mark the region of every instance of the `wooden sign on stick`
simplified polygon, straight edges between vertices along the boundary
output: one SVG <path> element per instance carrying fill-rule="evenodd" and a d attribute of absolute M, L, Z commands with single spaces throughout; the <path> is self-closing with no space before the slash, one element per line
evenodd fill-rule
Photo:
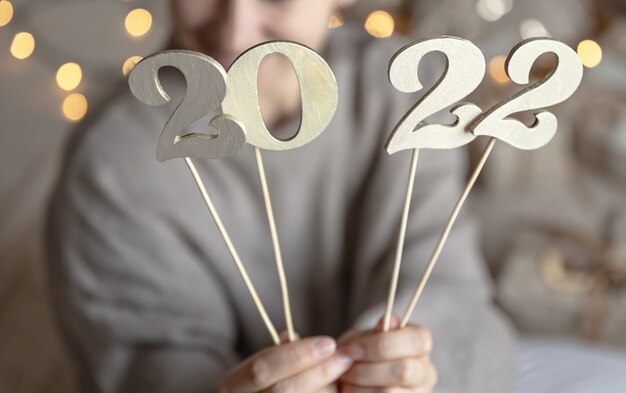
<path fill-rule="evenodd" d="M 554 137 L 557 129 L 557 120 L 555 115 L 545 110 L 535 113 L 536 121 L 531 127 L 509 116 L 519 112 L 540 109 L 562 103 L 573 95 L 582 81 L 583 69 L 580 59 L 574 50 L 563 43 L 547 38 L 535 38 L 523 41 L 513 48 L 506 61 L 506 72 L 514 83 L 529 84 L 531 67 L 542 54 L 553 53 L 557 59 L 555 69 L 542 79 L 483 113 L 474 104 L 459 104 L 451 112 L 457 116 L 457 121 L 453 126 L 427 125 L 422 122 L 423 118 L 449 106 L 473 92 L 479 85 L 485 73 L 484 58 L 472 43 L 453 37 L 443 37 L 435 40 L 419 41 L 402 49 L 392 58 L 390 68 L 390 82 L 401 91 L 409 92 L 421 89 L 415 70 L 425 51 L 439 51 L 445 54 L 448 62 L 446 70 L 441 79 L 402 120 L 392 134 L 386 146 L 389 153 L 411 148 L 415 149 L 398 243 L 398 248 L 385 316 L 385 330 L 388 329 L 397 285 L 414 173 L 418 148 L 455 148 L 471 142 L 478 136 L 492 136 L 477 166 L 474 170 L 443 231 L 417 287 L 401 320 L 401 327 L 406 326 L 430 276 L 460 211 L 498 139 L 520 149 L 530 150 L 542 147 Z M 408 61 L 403 62 L 403 56 L 407 56 Z"/>
<path fill-rule="evenodd" d="M 437 39 L 420 40 L 404 47 L 391 58 L 389 69 L 389 80 L 396 89 L 408 93 L 420 91 L 423 87 L 418 78 L 418 66 L 426 55 L 433 52 L 440 52 L 445 55 L 447 63 L 445 71 L 438 82 L 416 104 L 402 119 L 394 129 L 386 144 L 387 153 L 392 154 L 402 150 L 413 149 L 406 195 L 399 233 L 395 259 L 383 325 L 383 330 L 388 332 L 399 278 L 401 263 L 419 150 L 423 148 L 442 149 L 456 148 L 469 143 L 476 138 L 473 134 L 466 131 L 466 127 L 481 113 L 481 108 L 471 103 L 458 104 L 451 110 L 458 120 L 452 125 L 426 124 L 424 119 L 458 102 L 474 91 L 481 83 L 485 74 L 486 64 L 484 57 L 479 48 L 469 41 L 459 38 L 445 36 Z"/>
<path fill-rule="evenodd" d="M 185 77 L 187 84 L 187 93 L 168 121 L 158 142 L 157 159 L 163 161 L 179 157 L 184 159 L 194 179 L 254 302 L 275 344 L 280 344 L 280 338 L 266 311 L 206 189 L 191 158 L 227 158 L 241 150 L 247 141 L 254 146 L 281 286 L 286 322 L 290 341 L 295 339 L 287 285 L 270 196 L 260 149 L 281 150 L 293 149 L 309 143 L 324 131 L 334 115 L 338 100 L 337 84 L 332 72 L 324 60 L 312 50 L 299 44 L 283 41 L 277 41 L 260 44 L 243 53 L 233 64 L 227 73 L 219 63 L 204 54 L 182 50 L 166 51 L 147 57 L 135 66 L 129 76 L 129 85 L 136 98 L 148 105 L 158 106 L 165 104 L 171 100 L 161 85 L 158 74 L 161 68 L 168 66 L 178 69 Z M 278 140 L 269 133 L 261 115 L 258 97 L 256 76 L 263 57 L 273 53 L 280 53 L 291 61 L 299 80 L 303 108 L 302 123 L 295 137 L 287 141 Z M 183 134 L 185 128 L 220 107 L 223 113 L 210 120 L 209 126 L 217 131 L 217 135 L 202 133 Z"/>
<path fill-rule="evenodd" d="M 275 41 L 253 47 L 246 51 L 233 63 L 228 72 L 232 84 L 222 106 L 226 113 L 232 114 L 247 125 L 247 142 L 254 146 L 256 160 L 260 178 L 280 282 L 289 341 L 293 341 L 295 337 L 288 293 L 288 289 L 271 200 L 261 153 L 261 149 L 270 150 L 289 150 L 303 146 L 318 137 L 326 128 L 332 119 L 336 110 L 338 101 L 338 89 L 334 75 L 325 61 L 314 51 L 302 45 L 285 41 Z M 275 53 L 283 55 L 291 62 L 299 81 L 302 106 L 302 119 L 298 130 L 294 137 L 288 140 L 276 139 L 268 130 L 261 113 L 257 88 L 257 77 L 259 66 L 265 57 Z"/>

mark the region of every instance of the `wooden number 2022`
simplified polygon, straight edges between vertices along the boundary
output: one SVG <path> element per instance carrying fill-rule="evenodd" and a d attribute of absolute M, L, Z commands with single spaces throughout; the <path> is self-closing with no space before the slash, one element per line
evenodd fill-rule
<path fill-rule="evenodd" d="M 284 150 L 296 148 L 310 142 L 323 132 L 334 115 L 338 100 L 337 83 L 331 70 L 324 60 L 312 50 L 300 44 L 284 41 L 276 41 L 258 45 L 244 52 L 233 64 L 227 74 L 219 63 L 204 54 L 183 50 L 165 51 L 146 58 L 135 66 L 129 76 L 129 83 L 132 93 L 141 101 L 149 105 L 163 105 L 171 100 L 160 84 L 158 72 L 161 68 L 169 66 L 178 69 L 186 79 L 187 93 L 168 121 L 159 139 L 156 159 L 163 161 L 178 157 L 221 158 L 232 156 L 245 145 L 246 141 L 259 148 L 273 150 Z M 299 80 L 303 108 L 300 128 L 293 138 L 285 141 L 274 138 L 267 129 L 262 117 L 258 100 L 256 75 L 263 57 L 273 53 L 278 53 L 290 60 Z M 217 131 L 217 136 L 206 133 L 183 134 L 185 128 L 220 107 L 224 113 L 213 118 L 208 124 Z"/>
<path fill-rule="evenodd" d="M 506 64 L 508 76 L 517 84 L 528 84 L 531 68 L 540 55 L 553 52 L 557 58 L 555 69 L 544 78 L 483 113 L 474 104 L 459 104 L 451 110 L 458 118 L 456 123 L 450 126 L 423 123 L 423 119 L 455 103 L 468 95 L 478 87 L 485 73 L 485 63 L 481 53 L 471 42 L 453 37 L 443 37 L 436 39 L 416 42 L 400 50 L 391 60 L 389 74 L 391 83 L 402 92 L 414 92 L 422 88 L 417 78 L 417 67 L 426 53 L 436 51 L 443 52 L 446 56 L 448 64 L 443 76 L 437 83 L 396 126 L 387 143 L 387 151 L 391 154 L 401 150 L 427 148 L 454 148 L 470 142 L 478 135 L 492 136 L 521 149 L 536 149 L 546 144 L 554 137 L 557 127 L 557 118 L 547 110 L 536 113 L 536 123 L 530 127 L 508 116 L 518 112 L 543 108 L 563 102 L 576 91 L 582 80 L 583 70 L 581 62 L 575 51 L 563 43 L 547 38 L 535 38 L 523 41 L 514 48 L 509 55 Z"/>

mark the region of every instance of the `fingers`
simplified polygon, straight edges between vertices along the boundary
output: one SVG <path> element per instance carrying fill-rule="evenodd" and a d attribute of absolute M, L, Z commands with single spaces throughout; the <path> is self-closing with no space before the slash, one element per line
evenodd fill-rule
<path fill-rule="evenodd" d="M 300 373 L 331 358 L 336 352 L 336 342 L 330 337 L 314 337 L 275 347 L 268 348 L 263 350 L 244 362 L 226 377 L 222 383 L 224 390 L 230 393 L 252 393 L 261 391 L 270 387 L 287 378 Z M 323 386 L 319 385 L 318 390 Z"/>
<path fill-rule="evenodd" d="M 357 363 L 341 378 L 341 382 L 362 387 L 376 387 L 385 386 L 408 387 L 432 387 L 436 382 L 436 370 L 434 366 L 428 358 L 415 359 L 410 358 L 393 361 L 380 363 Z"/>
<path fill-rule="evenodd" d="M 340 337 L 338 341 L 339 344 L 342 345 L 361 337 L 368 335 L 372 333 L 371 331 L 349 330 Z M 399 319 L 395 313 L 391 315 L 390 322 L 390 330 L 395 330 L 399 328 L 400 324 Z M 383 331 L 384 323 L 384 316 L 378 322 L 376 328 L 375 326 L 374 332 L 379 333 Z"/>
<path fill-rule="evenodd" d="M 341 386 L 340 393 L 400 393 L 433 393 L 433 388 L 418 387 L 418 388 L 391 387 L 382 388 L 380 387 L 361 387 L 345 384 Z"/>
<path fill-rule="evenodd" d="M 432 338 L 430 333 L 427 329 L 417 326 L 409 326 L 402 329 L 387 332 L 373 333 L 366 335 L 356 337 L 346 344 L 342 344 L 341 351 L 359 362 L 382 362 L 406 358 L 415 358 L 427 356 L 432 352 Z"/>
<path fill-rule="evenodd" d="M 370 331 L 366 331 L 354 330 L 354 329 L 346 332 L 340 337 L 339 337 L 338 341 L 339 345 L 343 345 L 355 340 L 356 339 L 367 335 L 372 333 Z"/>
<path fill-rule="evenodd" d="M 352 359 L 344 355 L 337 354 L 324 362 L 293 377 L 284 380 L 262 391 L 262 393 L 315 393 L 327 388 L 341 377 L 351 366 L 353 362 Z"/>
<path fill-rule="evenodd" d="M 315 393 L 338 393 L 338 389 L 337 385 L 333 383 L 332 385 L 327 386 L 323 388 L 317 392 Z"/>
<path fill-rule="evenodd" d="M 417 326 L 411 326 L 399 329 L 399 319 L 394 314 L 390 321 L 390 331 L 382 333 L 383 323 L 382 319 L 373 331 L 365 332 L 349 332 L 341 339 L 339 353 L 343 353 L 353 358 L 356 362 L 353 366 L 340 380 L 340 393 L 431 393 L 437 381 L 437 372 L 429 357 L 432 350 L 432 338 L 430 333 L 427 329 Z"/>

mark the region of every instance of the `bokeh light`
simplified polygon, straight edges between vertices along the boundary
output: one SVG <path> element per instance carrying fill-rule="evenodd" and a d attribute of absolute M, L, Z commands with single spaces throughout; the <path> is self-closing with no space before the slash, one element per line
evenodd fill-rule
<path fill-rule="evenodd" d="M 123 63 L 122 70 L 124 76 L 127 76 L 137 63 L 144 59 L 140 56 L 131 56 Z"/>
<path fill-rule="evenodd" d="M 371 13 L 367 18 L 364 26 L 367 32 L 373 36 L 379 38 L 385 38 L 389 37 L 393 34 L 395 27 L 395 22 L 393 17 L 387 12 L 380 10 L 378 10 Z"/>
<path fill-rule="evenodd" d="M 64 90 L 69 91 L 74 89 L 81 83 L 82 77 L 82 70 L 79 64 L 73 63 L 67 63 L 58 68 L 56 76 L 56 80 L 59 87 Z"/>
<path fill-rule="evenodd" d="M 0 27 L 7 25 L 12 19 L 13 17 L 13 7 L 11 2 L 7 0 L 0 0 Z"/>
<path fill-rule="evenodd" d="M 10 49 L 11 54 L 16 58 L 22 60 L 27 58 L 31 56 L 34 51 L 35 47 L 35 41 L 33 35 L 27 32 L 21 32 L 16 34 L 12 42 Z"/>
<path fill-rule="evenodd" d="M 543 23 L 536 19 L 526 19 L 521 23 L 520 30 L 521 37 L 524 39 L 528 39 L 536 37 L 551 37 L 551 35 L 543 24 Z"/>
<path fill-rule="evenodd" d="M 339 28 L 343 25 L 344 21 L 343 12 L 342 14 L 341 10 L 338 10 L 331 16 L 328 27 L 331 29 Z"/>
<path fill-rule="evenodd" d="M 492 22 L 496 21 L 503 17 L 506 14 L 512 10 L 513 4 L 513 0 L 478 0 L 476 4 L 476 11 L 481 18 L 487 21 Z"/>
<path fill-rule="evenodd" d="M 577 52 L 584 66 L 588 68 L 593 68 L 597 66 L 601 63 L 603 54 L 602 49 L 598 43 L 592 40 L 585 40 L 580 42 L 577 49 Z"/>
<path fill-rule="evenodd" d="M 490 77 L 498 84 L 503 85 L 510 83 L 511 81 L 506 72 L 506 68 L 505 68 L 507 56 L 497 56 L 492 59 L 489 64 L 488 68 Z"/>
<path fill-rule="evenodd" d="M 73 122 L 76 122 L 82 119 L 85 115 L 87 113 L 88 105 L 87 99 L 81 94 L 76 93 L 72 94 L 65 99 L 62 106 L 62 111 L 65 118 Z"/>
<path fill-rule="evenodd" d="M 152 23 L 152 16 L 150 12 L 143 8 L 139 8 L 131 11 L 127 16 L 125 22 L 125 26 L 128 33 L 132 36 L 136 37 L 140 37 L 146 34 L 151 29 Z"/>

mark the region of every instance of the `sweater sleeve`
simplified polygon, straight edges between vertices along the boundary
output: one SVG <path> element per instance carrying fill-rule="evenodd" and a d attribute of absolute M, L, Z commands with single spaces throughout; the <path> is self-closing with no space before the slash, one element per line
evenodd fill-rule
<path fill-rule="evenodd" d="M 480 250 L 476 227 L 464 209 L 453 229 L 442 254 L 411 318 L 411 323 L 424 325 L 432 331 L 434 339 L 433 359 L 439 371 L 440 380 L 437 392 L 496 393 L 511 391 L 515 371 L 515 338 L 508 322 L 492 303 L 490 282 Z M 400 152 L 390 156 L 383 150 L 384 139 L 397 122 L 416 101 L 415 96 L 394 92 L 387 110 L 388 119 L 376 142 L 374 164 L 354 202 L 359 208 L 358 220 L 351 227 L 359 227 L 353 261 L 349 315 L 353 326 L 363 329 L 372 329 L 383 315 L 390 283 L 411 158 L 411 151 Z M 426 265 L 465 183 L 464 175 L 466 170 L 461 150 L 420 150 L 403 257 L 403 261 L 394 311 L 401 317 L 425 270 Z"/>
<path fill-rule="evenodd" d="M 237 361 L 236 346 L 237 323 L 227 292 L 198 246 L 204 233 L 198 235 L 176 221 L 176 212 L 184 210 L 188 198 L 199 198 L 192 188 L 168 190 L 172 182 L 154 181 L 156 174 L 148 169 L 159 165 L 153 157 L 153 148 L 145 154 L 133 144 L 145 136 L 129 133 L 127 147 L 120 143 L 116 150 L 103 148 L 104 139 L 82 141 L 78 149 L 71 155 L 50 207 L 47 235 L 50 289 L 59 324 L 69 346 L 78 372 L 80 391 L 100 393 L 152 392 L 156 393 L 187 392 L 208 393 L 216 391 L 219 378 Z M 98 127 L 127 127 L 134 124 L 121 114 L 119 120 L 105 122 Z M 173 163 L 158 167 L 175 172 L 184 170 L 184 162 Z M 153 147 L 151 139 L 145 146 Z"/>

